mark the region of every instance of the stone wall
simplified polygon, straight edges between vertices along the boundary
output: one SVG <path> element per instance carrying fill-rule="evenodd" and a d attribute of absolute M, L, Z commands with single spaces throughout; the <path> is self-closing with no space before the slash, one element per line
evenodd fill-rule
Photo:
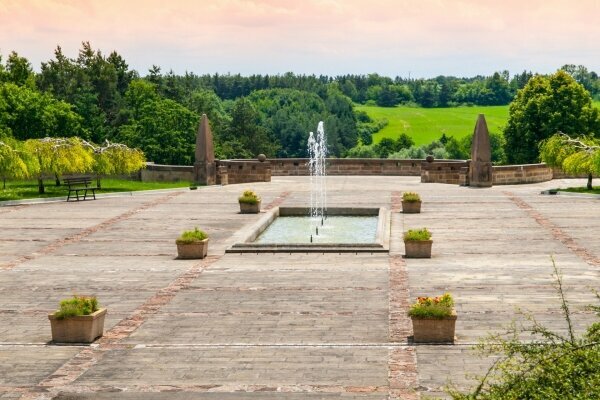
<path fill-rule="evenodd" d="M 341 159 L 331 158 L 327 160 L 327 175 L 382 175 L 405 176 L 420 176 L 421 164 L 422 160 L 403 160 L 381 159 Z M 271 172 L 273 176 L 303 176 L 309 174 L 308 167 L 308 158 L 288 158 L 286 159 L 269 159 L 271 166 Z"/>
<path fill-rule="evenodd" d="M 421 162 L 421 183 L 435 183 L 456 184 L 460 184 L 460 177 L 461 169 L 467 167 L 468 165 L 467 161 L 453 160 L 446 160 L 442 161 L 435 161 L 431 163 L 424 161 Z"/>
<path fill-rule="evenodd" d="M 561 170 L 560 168 L 552 167 L 553 175 L 553 179 L 566 179 L 577 178 L 586 179 L 588 178 L 588 174 L 582 173 L 584 174 L 568 174 Z"/>
<path fill-rule="evenodd" d="M 553 170 L 545 164 L 539 164 L 513 165 L 501 166 L 493 166 L 493 185 L 514 184 L 535 183 L 548 181 L 553 179 Z"/>
<path fill-rule="evenodd" d="M 271 182 L 271 163 L 267 162 L 261 162 L 253 160 L 217 160 L 219 171 L 217 183 L 222 183 L 224 172 L 226 172 L 228 184 L 234 184 L 256 182 Z"/>
<path fill-rule="evenodd" d="M 465 184 L 467 161 L 455 160 L 436 160 L 431 163 L 421 160 L 359 159 L 327 159 L 327 175 L 366 175 L 421 176 L 421 182 L 428 183 Z M 272 176 L 285 176 L 308 175 L 308 159 L 302 158 L 292 159 L 273 159 L 263 162 L 252 160 L 217 160 L 218 175 L 217 184 L 233 184 L 257 182 L 269 182 Z M 548 181 L 552 179 L 571 178 L 559 170 L 554 170 L 544 164 L 493 166 L 493 185 L 534 183 Z M 140 176 L 141 181 L 155 181 L 170 182 L 183 181 L 194 182 L 194 171 L 192 166 L 185 166 L 163 165 L 148 163 L 146 168 L 141 171 Z M 582 178 L 587 176 L 576 176 Z"/>
<path fill-rule="evenodd" d="M 217 163 L 217 184 L 231 184 L 255 182 L 269 182 L 271 179 L 271 170 L 269 162 L 262 163 L 254 160 L 219 160 Z M 180 181 L 194 182 L 194 166 L 188 166 L 162 165 L 151 163 L 147 163 L 147 167 L 141 171 L 140 181 L 176 182 Z"/>
<path fill-rule="evenodd" d="M 140 180 L 144 182 L 156 181 L 157 182 L 176 182 L 181 181 L 194 182 L 194 170 L 193 166 L 163 165 L 151 163 L 147 163 L 146 169 L 141 169 Z"/>

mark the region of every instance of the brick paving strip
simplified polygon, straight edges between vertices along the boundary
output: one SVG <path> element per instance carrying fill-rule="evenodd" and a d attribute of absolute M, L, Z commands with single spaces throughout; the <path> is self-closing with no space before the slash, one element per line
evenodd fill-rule
<path fill-rule="evenodd" d="M 559 227 L 544 216 L 521 198 L 511 192 L 505 191 L 504 194 L 521 209 L 523 210 L 541 226 L 549 231 L 553 236 L 557 240 L 566 246 L 569 250 L 591 266 L 600 267 L 600 258 L 595 256 L 585 248 L 581 246 L 570 236 Z"/>
<path fill-rule="evenodd" d="M 400 255 L 390 255 L 389 262 L 389 342 L 406 344 L 408 336 L 412 333 L 410 318 L 406 314 L 410 304 L 408 285 L 408 279 L 405 261 Z M 411 400 L 421 398 L 416 391 L 418 384 L 416 349 L 412 346 L 397 346 L 389 349 L 388 371 L 389 391 L 389 399 Z"/>
<path fill-rule="evenodd" d="M 143 211 L 169 201 L 173 198 L 182 194 L 184 192 L 175 192 L 146 203 L 117 216 L 104 221 L 94 226 L 84 229 L 73 235 L 58 239 L 45 246 L 39 250 L 28 255 L 21 256 L 7 263 L 0 264 L 0 270 L 10 270 L 28 261 L 36 259 L 42 256 L 51 254 L 66 245 L 78 242 L 84 239 L 94 233 L 107 228 L 119 222 L 130 218 L 136 214 Z"/>
<path fill-rule="evenodd" d="M 275 207 L 279 206 L 284 202 L 286 198 L 290 196 L 291 192 L 287 191 L 286 191 L 284 192 L 283 192 L 276 198 L 270 203 L 263 208 L 264 211 L 268 211 L 274 208 Z"/>
<path fill-rule="evenodd" d="M 410 319 L 406 313 L 410 305 L 410 298 L 408 282 L 408 275 L 405 261 L 401 255 L 395 254 L 390 254 L 389 259 L 389 342 L 406 344 L 408 337 L 412 332 L 412 326 Z M 388 370 L 389 393 L 388 398 L 393 399 L 411 400 L 421 398 L 417 391 L 418 381 L 416 350 L 413 346 L 397 346 L 389 349 Z M 391 198 L 391 213 L 397 213 L 401 211 L 402 191 L 393 191 Z M 401 238 L 390 238 L 397 240 Z"/>

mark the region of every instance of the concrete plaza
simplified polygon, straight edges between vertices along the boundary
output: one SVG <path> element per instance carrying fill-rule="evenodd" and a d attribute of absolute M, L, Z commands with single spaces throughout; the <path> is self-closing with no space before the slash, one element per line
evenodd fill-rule
<path fill-rule="evenodd" d="M 328 204 L 340 206 L 386 207 L 392 210 L 390 254 L 271 254 L 225 254 L 225 250 L 237 240 L 235 234 L 256 221 L 260 216 L 239 214 L 237 197 L 244 189 L 253 188 L 263 197 L 263 207 L 307 205 L 310 190 L 307 177 L 274 177 L 271 183 L 203 187 L 196 191 L 185 190 L 103 198 L 93 201 L 0 207 L 0 398 L 34 399 L 346 399 L 415 399 L 423 395 L 444 396 L 443 388 L 449 381 L 464 388 L 474 382 L 465 375 L 484 372 L 491 360 L 477 357 L 471 346 L 491 332 L 499 332 L 518 316 L 517 308 L 534 313 L 540 322 L 561 333 L 566 328 L 553 284 L 551 254 L 561 270 L 579 333 L 597 317 L 584 308 L 596 299 L 591 290 L 600 288 L 600 198 L 540 195 L 540 191 L 554 187 L 584 185 L 584 180 L 557 180 L 540 184 L 477 189 L 439 184 L 421 184 L 418 177 L 342 176 L 328 178 Z M 56 309 L 59 300 L 74 294 L 95 295 L 108 310 L 104 337 L 91 346 L 51 345 L 47 314 Z M 417 296 L 441 294 L 448 291 L 456 298 L 458 316 L 456 345 L 413 345 L 408 341 L 412 329 L 405 312 Z M 180 232 L 197 226 L 210 234 L 209 257 L 203 260 L 176 260 L 174 240 Z M 403 230 L 426 227 L 434 233 L 432 259 L 404 259 Z M 422 214 L 399 214 L 402 191 L 419 191 L 424 202 Z"/>

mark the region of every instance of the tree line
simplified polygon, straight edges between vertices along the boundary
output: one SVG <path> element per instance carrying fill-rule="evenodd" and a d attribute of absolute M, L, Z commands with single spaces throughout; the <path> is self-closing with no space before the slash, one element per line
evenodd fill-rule
<path fill-rule="evenodd" d="M 22 140 L 50 137 L 78 137 L 91 142 L 102 143 L 107 140 L 142 149 L 148 159 L 157 163 L 188 165 L 193 163 L 195 135 L 201 113 L 206 113 L 210 119 L 215 139 L 215 151 L 218 158 L 254 158 L 261 152 L 270 157 L 305 157 L 308 131 L 321 120 L 325 122 L 331 156 L 342 157 L 353 154 L 351 149 L 371 144 L 372 134 L 384 126 L 386 121 L 374 121 L 354 110 L 353 104 L 360 103 L 393 106 L 399 104 L 412 104 L 428 107 L 437 107 L 467 104 L 507 104 L 536 77 L 528 71 L 512 76 L 505 70 L 487 77 L 459 78 L 442 76 L 431 79 L 388 78 L 376 74 L 362 75 L 326 76 L 286 74 L 278 75 L 206 75 L 163 73 L 159 66 L 153 66 L 144 77 L 129 67 L 124 58 L 115 51 L 105 55 L 85 41 L 75 58 L 68 58 L 58 46 L 53 58 L 41 64 L 40 72 L 35 72 L 27 59 L 12 51 L 5 60 L 0 56 L 0 136 Z M 596 73 L 588 71 L 584 66 L 563 66 L 564 71 L 591 95 L 600 93 L 600 82 Z"/>

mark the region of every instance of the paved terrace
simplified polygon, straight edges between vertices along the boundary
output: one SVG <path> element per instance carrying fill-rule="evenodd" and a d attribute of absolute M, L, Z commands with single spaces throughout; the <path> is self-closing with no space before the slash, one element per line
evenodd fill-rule
<path fill-rule="evenodd" d="M 422 184 L 415 177 L 331 177 L 329 183 L 329 205 L 385 206 L 393 210 L 390 254 L 224 254 L 235 232 L 257 220 L 258 216 L 238 214 L 237 195 L 249 186 L 263 195 L 263 207 L 306 205 L 309 190 L 307 177 L 275 177 L 271 183 L 221 186 L 73 203 L 64 202 L 0 208 L 0 398 L 115 399 L 416 399 L 420 394 L 439 395 L 448 380 L 463 386 L 471 383 L 464 374 L 481 372 L 491 361 L 474 356 L 470 346 L 489 332 L 500 330 L 516 317 L 516 306 L 533 312 L 549 327 L 565 331 L 553 285 L 550 257 L 553 253 L 563 273 L 568 297 L 574 307 L 576 327 L 581 330 L 595 318 L 583 306 L 594 301 L 590 288 L 600 288 L 600 204 L 598 199 L 538 195 L 541 190 L 579 181 L 474 189 L 442 184 Z M 50 330 L 46 314 L 56 308 L 59 299 L 75 294 L 95 294 L 109 310 L 104 337 L 92 346 L 49 346 Z M 409 304 L 416 296 L 440 294 L 450 290 L 457 300 L 457 344 L 453 346 L 408 345 L 412 325 L 405 315 Z M 208 259 L 200 261 L 175 260 L 174 240 L 182 230 L 196 226 L 206 229 L 211 237 Z M 408 227 L 429 227 L 434 236 L 433 259 L 424 260 L 403 259 L 402 234 Z M 422 215 L 399 214 L 401 191 L 420 191 L 424 202 Z"/>

